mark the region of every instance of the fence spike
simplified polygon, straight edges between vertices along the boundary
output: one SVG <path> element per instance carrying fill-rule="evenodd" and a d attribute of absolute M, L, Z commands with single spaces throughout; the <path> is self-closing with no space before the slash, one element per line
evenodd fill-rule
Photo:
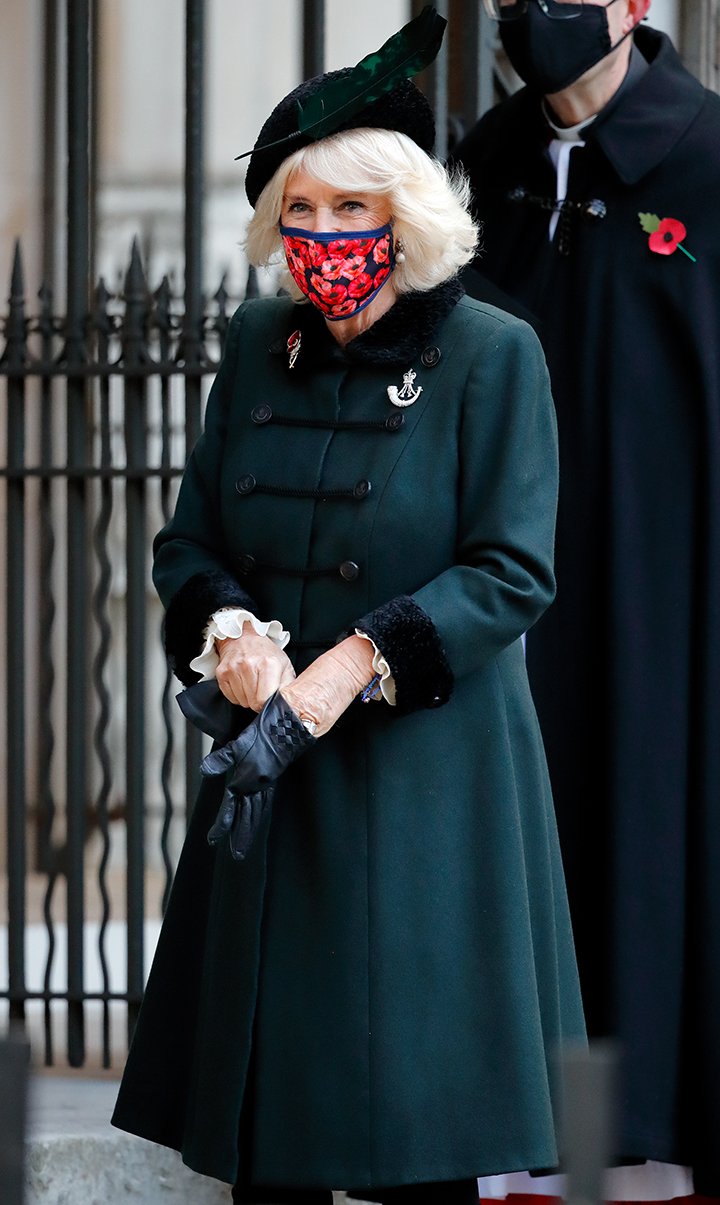
<path fill-rule="evenodd" d="M 112 295 L 107 287 L 106 283 L 103 276 L 101 276 L 98 281 L 94 293 L 96 305 L 106 306 Z"/>
<path fill-rule="evenodd" d="M 227 302 L 229 296 L 226 285 L 227 279 L 227 270 L 224 270 L 218 287 L 212 298 L 218 305 L 219 309 L 224 313 L 226 308 Z"/>
<path fill-rule="evenodd" d="M 217 305 L 217 312 L 213 324 L 213 328 L 220 340 L 221 350 L 224 343 L 229 323 L 227 312 L 227 306 L 229 298 L 229 294 L 226 287 L 227 275 L 227 271 L 223 271 L 219 286 L 212 299 Z"/>
<path fill-rule="evenodd" d="M 139 296 L 145 298 L 147 291 L 147 284 L 142 263 L 137 235 L 134 236 L 131 243 L 129 266 L 125 277 L 124 292 L 126 300 L 135 299 Z"/>
<path fill-rule="evenodd" d="M 21 246 L 19 238 L 16 238 L 14 245 L 13 261 L 11 278 L 10 305 L 17 301 L 24 302 L 24 272 Z"/>
<path fill-rule="evenodd" d="M 155 310 L 155 324 L 160 331 L 166 334 L 171 330 L 171 317 L 170 310 L 171 294 L 169 278 L 166 273 L 162 279 L 160 284 L 154 294 Z"/>
<path fill-rule="evenodd" d="M 147 365 L 152 362 L 147 345 L 147 332 L 149 313 L 149 298 L 146 280 L 142 264 L 137 237 L 134 237 L 131 245 L 130 260 L 125 279 L 123 292 L 125 303 L 125 311 L 121 327 L 123 358 L 126 367 L 133 368 Z"/>
<path fill-rule="evenodd" d="M 108 311 L 108 303 L 112 296 L 106 285 L 104 277 L 100 277 L 94 291 L 93 300 L 92 324 L 94 328 L 105 336 L 109 336 L 112 332 L 114 324 L 112 317 Z"/>
<path fill-rule="evenodd" d="M 40 287 L 37 294 L 40 304 L 39 324 L 38 329 L 44 331 L 44 323 L 52 323 L 52 311 L 54 295 L 52 287 L 45 282 L 43 282 Z"/>
<path fill-rule="evenodd" d="M 5 325 L 6 346 L 0 358 L 0 364 L 18 368 L 28 361 L 27 338 L 28 326 L 25 315 L 23 258 L 19 239 L 15 240 L 11 277 L 8 314 Z"/>

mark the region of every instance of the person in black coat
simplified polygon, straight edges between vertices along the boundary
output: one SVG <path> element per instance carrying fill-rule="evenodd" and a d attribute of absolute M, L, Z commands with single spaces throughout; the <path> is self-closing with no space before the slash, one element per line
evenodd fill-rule
<path fill-rule="evenodd" d="M 696 1192 L 720 1193 L 720 598 L 720 101 L 685 70 L 667 36 L 638 23 L 649 13 L 649 0 L 577 4 L 492 2 L 504 49 L 528 86 L 487 114 L 457 147 L 456 158 L 470 174 L 477 216 L 484 226 L 479 271 L 540 317 L 559 421 L 561 481 L 556 556 L 558 600 L 527 638 L 528 665 L 549 758 L 590 1033 L 619 1037 L 624 1053 L 617 1155 L 624 1160 L 652 1160 L 693 1170 Z M 672 1197 L 693 1190 L 689 1177 L 672 1173 L 665 1192 L 654 1185 L 650 1195 Z"/>

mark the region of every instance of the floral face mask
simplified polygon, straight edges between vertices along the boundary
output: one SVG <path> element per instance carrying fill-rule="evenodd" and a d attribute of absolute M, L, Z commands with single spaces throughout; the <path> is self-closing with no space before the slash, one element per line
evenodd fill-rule
<path fill-rule="evenodd" d="M 290 272 L 301 291 L 328 320 L 335 321 L 349 318 L 370 304 L 389 277 L 395 265 L 392 229 L 389 224 L 372 231 L 334 232 L 309 232 L 301 228 L 288 227 L 281 224 L 280 231 Z"/>

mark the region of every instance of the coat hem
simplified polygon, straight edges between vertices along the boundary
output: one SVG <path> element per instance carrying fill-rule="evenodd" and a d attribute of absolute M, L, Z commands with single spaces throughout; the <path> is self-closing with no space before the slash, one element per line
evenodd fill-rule
<path fill-rule="evenodd" d="M 349 1188 L 365 1190 L 375 1188 L 469 1179 L 485 1176 L 523 1171 L 543 1171 L 557 1163 L 553 1152 L 543 1156 L 537 1155 L 524 1159 L 520 1157 L 485 1163 L 479 1156 L 477 1164 L 449 1164 L 433 1165 L 411 1173 L 404 1169 L 391 1169 L 379 1175 L 360 1176 L 340 1167 L 324 1171 L 320 1179 L 308 1176 L 306 1167 L 302 1178 L 276 1171 L 269 1175 L 253 1176 L 249 1187 L 261 1187 L 331 1189 L 344 1192 Z M 182 1145 L 150 1127 L 143 1129 L 124 1123 L 113 1116 L 110 1121 L 113 1127 L 149 1142 L 174 1150 L 180 1154 L 183 1164 L 196 1173 L 226 1184 L 233 1184 L 237 1173 L 219 1169 L 218 1165 L 183 1149 Z"/>

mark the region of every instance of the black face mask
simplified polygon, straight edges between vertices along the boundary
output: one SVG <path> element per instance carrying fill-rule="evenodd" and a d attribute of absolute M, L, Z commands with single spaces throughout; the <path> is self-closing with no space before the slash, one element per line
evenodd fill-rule
<path fill-rule="evenodd" d="M 624 35 L 613 47 L 611 41 L 607 10 L 616 0 L 611 0 L 607 7 L 589 1 L 583 4 L 563 4 L 563 12 L 569 15 L 564 19 L 551 19 L 534 0 L 529 0 L 527 10 L 515 20 L 501 22 L 499 29 L 502 44 L 514 69 L 525 83 L 545 94 L 559 92 L 573 83 L 588 70 L 614 50 L 629 34 Z"/>

